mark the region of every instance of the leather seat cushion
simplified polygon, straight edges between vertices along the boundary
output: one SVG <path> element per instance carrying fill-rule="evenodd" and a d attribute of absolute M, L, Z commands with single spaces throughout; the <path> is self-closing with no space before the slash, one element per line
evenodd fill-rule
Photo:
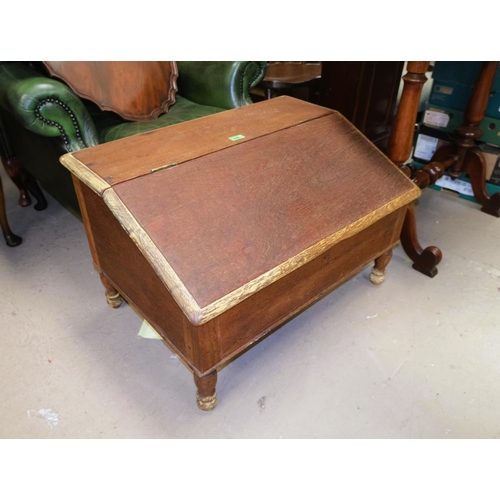
<path fill-rule="evenodd" d="M 101 143 L 109 142 L 115 140 L 160 128 L 224 111 L 224 109 L 216 107 L 199 105 L 182 97 L 177 94 L 175 104 L 172 105 L 167 113 L 160 116 L 154 120 L 142 122 L 137 122 L 127 121 L 115 114 L 110 112 L 104 112 L 89 105 L 88 109 L 91 115 L 97 130 Z"/>

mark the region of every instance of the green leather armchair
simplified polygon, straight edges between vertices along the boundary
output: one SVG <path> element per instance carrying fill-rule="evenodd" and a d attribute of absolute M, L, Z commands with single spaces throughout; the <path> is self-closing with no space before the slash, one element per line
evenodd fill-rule
<path fill-rule="evenodd" d="M 42 63 L 0 62 L 0 117 L 4 123 L 5 135 L 11 155 L 15 155 L 24 169 L 37 180 L 47 192 L 75 215 L 80 213 L 70 174 L 58 161 L 62 154 L 215 113 L 225 110 L 251 104 L 250 89 L 260 83 L 265 74 L 266 62 L 177 62 L 178 72 L 176 100 L 166 113 L 153 120 L 140 122 L 128 121 L 109 111 L 102 111 L 93 103 L 77 96 L 68 85 L 50 76 Z"/>

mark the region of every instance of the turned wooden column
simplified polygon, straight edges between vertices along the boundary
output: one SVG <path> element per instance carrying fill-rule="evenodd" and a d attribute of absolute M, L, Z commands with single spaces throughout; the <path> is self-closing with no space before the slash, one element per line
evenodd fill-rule
<path fill-rule="evenodd" d="M 413 143 L 414 132 L 422 88 L 427 79 L 425 75 L 429 66 L 429 62 L 408 62 L 407 67 L 407 72 L 403 77 L 404 85 L 398 109 L 392 125 L 392 130 L 386 150 L 386 154 L 394 163 L 400 167 L 409 159 Z"/>
<path fill-rule="evenodd" d="M 479 125 L 484 118 L 492 86 L 498 67 L 498 62 L 484 62 L 470 99 L 464 113 L 464 122 L 455 131 L 457 136 L 456 143 L 456 149 L 458 156 L 458 160 L 448 172 L 452 178 L 459 178 L 463 171 L 469 175 L 473 192 L 477 202 L 482 206 L 481 211 L 500 218 L 500 192 L 490 197 L 486 185 L 486 165 L 482 154 L 475 146 L 475 141 L 479 139 L 483 133 Z"/>
<path fill-rule="evenodd" d="M 409 167 L 404 165 L 410 156 L 412 147 L 415 127 L 422 88 L 427 79 L 425 75 L 429 66 L 429 62 L 407 62 L 407 73 L 403 76 L 404 86 L 399 106 L 393 124 L 386 151 L 387 156 L 410 177 L 414 174 Z M 415 208 L 413 203 L 409 205 L 403 226 L 400 239 L 406 253 L 413 262 L 413 268 L 430 277 L 434 277 L 437 273 L 437 266 L 442 258 L 441 250 L 433 245 L 423 249 L 419 244 L 417 234 Z M 415 182 L 420 188 L 419 182 Z"/>

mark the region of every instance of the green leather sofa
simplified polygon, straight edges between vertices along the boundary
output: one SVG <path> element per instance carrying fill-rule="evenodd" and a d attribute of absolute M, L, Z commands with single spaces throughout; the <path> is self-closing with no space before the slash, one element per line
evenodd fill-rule
<path fill-rule="evenodd" d="M 251 104 L 250 89 L 258 84 L 265 76 L 266 62 L 177 62 L 178 70 L 176 101 L 166 113 L 151 121 L 139 122 L 127 121 L 110 111 L 102 111 L 93 103 L 80 98 L 64 83 L 49 76 L 42 63 L 10 62 L 0 62 L 0 114 L 6 129 L 6 133 L 10 146 L 25 169 L 36 178 L 47 192 L 75 215 L 80 216 L 78 204 L 69 172 L 58 161 L 62 154 L 215 113 L 225 110 Z"/>

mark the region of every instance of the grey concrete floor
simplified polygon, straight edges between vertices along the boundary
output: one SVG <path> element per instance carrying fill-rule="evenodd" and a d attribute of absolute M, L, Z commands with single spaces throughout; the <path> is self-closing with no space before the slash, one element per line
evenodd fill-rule
<path fill-rule="evenodd" d="M 219 404 L 213 412 L 201 412 L 195 404 L 195 389 L 191 373 L 161 341 L 137 337 L 142 321 L 127 304 L 115 311 L 106 304 L 98 275 L 94 271 L 82 223 L 49 197 L 49 208 L 42 212 L 17 206 L 17 191 L 2 170 L 11 229 L 25 240 L 21 246 L 12 249 L 0 243 L 0 438 L 500 438 L 500 220 L 480 212 L 477 205 L 447 193 L 426 189 L 418 202 L 419 234 L 422 245 L 436 244 L 445 255 L 434 280 L 415 272 L 400 246 L 395 250 L 385 283 L 377 287 L 368 282 L 369 267 L 222 369 L 217 386 Z"/>

